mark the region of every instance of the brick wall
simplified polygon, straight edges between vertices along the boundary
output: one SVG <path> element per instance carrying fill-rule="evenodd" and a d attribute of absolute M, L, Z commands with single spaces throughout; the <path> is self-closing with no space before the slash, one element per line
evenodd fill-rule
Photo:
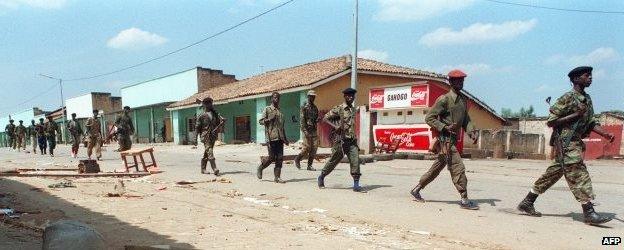
<path fill-rule="evenodd" d="M 230 83 L 237 81 L 234 75 L 223 74 L 223 70 L 215 70 L 202 68 L 198 68 L 197 72 L 198 76 L 198 92 L 200 93 L 205 91 L 210 88 Z"/>

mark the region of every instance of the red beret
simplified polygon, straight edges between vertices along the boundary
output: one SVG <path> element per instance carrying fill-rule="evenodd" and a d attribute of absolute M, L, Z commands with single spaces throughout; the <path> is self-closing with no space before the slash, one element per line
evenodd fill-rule
<path fill-rule="evenodd" d="M 463 78 L 467 76 L 465 73 L 458 69 L 453 69 L 455 70 L 451 70 L 448 74 L 448 77 L 451 78 Z"/>

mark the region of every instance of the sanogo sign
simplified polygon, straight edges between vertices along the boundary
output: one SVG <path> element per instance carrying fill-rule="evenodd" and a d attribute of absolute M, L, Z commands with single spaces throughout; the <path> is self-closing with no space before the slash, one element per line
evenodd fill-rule
<path fill-rule="evenodd" d="M 428 102 L 429 94 L 428 85 L 421 84 L 423 85 L 417 85 L 382 88 L 375 88 L 370 90 L 369 95 L 369 104 L 371 109 L 394 109 L 399 108 L 422 107 L 426 107 Z"/>

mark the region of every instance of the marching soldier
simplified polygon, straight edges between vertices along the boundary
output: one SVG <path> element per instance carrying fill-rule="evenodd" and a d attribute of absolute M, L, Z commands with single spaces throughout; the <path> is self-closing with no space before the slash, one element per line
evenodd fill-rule
<path fill-rule="evenodd" d="M 25 147 L 26 141 L 25 143 L 26 133 L 26 128 L 23 124 L 23 120 L 19 120 L 19 124 L 15 129 L 16 146 L 18 151 L 19 151 L 22 149 L 26 150 L 25 149 Z"/>
<path fill-rule="evenodd" d="M 259 122 L 260 124 L 265 126 L 265 133 L 269 157 L 264 159 L 257 169 L 257 175 L 258 179 L 262 179 L 262 173 L 263 169 L 267 168 L 271 163 L 275 162 L 274 175 L 274 181 L 277 183 L 285 183 L 281 178 L 281 171 L 283 160 L 283 156 L 284 144 L 288 145 L 289 143 L 286 137 L 284 126 L 284 117 L 279 108 L 280 94 L 277 92 L 272 92 L 272 104 L 264 109 L 262 116 Z"/>
<path fill-rule="evenodd" d="M 67 125 L 67 128 L 71 136 L 72 141 L 71 154 L 72 158 L 77 158 L 79 147 L 82 137 L 83 132 L 82 128 L 80 124 L 76 119 L 76 114 L 72 112 L 71 116 L 72 118 Z"/>
<path fill-rule="evenodd" d="M 353 191 L 358 192 L 363 191 L 359 183 L 361 174 L 360 171 L 359 150 L 355 130 L 355 125 L 357 109 L 353 106 L 356 90 L 352 88 L 348 88 L 343 91 L 344 103 L 334 107 L 325 115 L 323 121 L 333 126 L 332 137 L 333 141 L 332 152 L 329 160 L 325 165 L 320 175 L 317 179 L 318 188 L 325 188 L 324 182 L 324 178 L 332 172 L 336 166 L 346 154 L 349 160 L 350 166 L 350 173 L 353 179 Z"/>
<path fill-rule="evenodd" d="M 27 129 L 27 136 L 30 140 L 30 141 L 32 148 L 34 154 L 36 154 L 37 144 L 37 140 L 36 127 L 35 120 L 31 120 L 31 124 Z"/>
<path fill-rule="evenodd" d="M 314 103 L 316 95 L 314 90 L 310 90 L 307 95 L 308 101 L 301 107 L 300 114 L 300 127 L 303 134 L 304 135 L 302 151 L 296 157 L 294 161 L 297 168 L 301 170 L 300 162 L 306 155 L 308 160 L 307 170 L 316 171 L 312 166 L 315 157 L 319 142 L 318 138 L 317 129 L 317 124 L 319 120 L 319 112 L 317 107 Z"/>
<path fill-rule="evenodd" d="M 47 153 L 47 140 L 45 134 L 45 129 L 44 118 L 40 118 L 39 120 L 39 124 L 36 125 L 35 129 L 37 137 L 39 148 L 42 155 L 48 154 Z"/>
<path fill-rule="evenodd" d="M 48 121 L 45 125 L 45 133 L 51 157 L 54 157 L 54 150 L 56 146 L 56 132 L 60 133 L 58 126 L 53 120 L 54 119 L 50 116 L 49 115 L 48 120 Z"/>
<path fill-rule="evenodd" d="M 130 106 L 125 106 L 123 109 L 123 115 L 119 116 L 116 121 L 115 124 L 117 128 L 117 137 L 119 145 L 118 151 L 125 151 L 131 149 L 132 144 L 131 137 L 134 133 L 134 126 L 129 114 L 130 110 Z"/>
<path fill-rule="evenodd" d="M 87 140 L 88 144 L 87 147 L 87 151 L 88 159 L 90 159 L 94 149 L 95 149 L 96 159 L 100 161 L 101 155 L 101 143 L 102 139 L 100 122 L 98 119 L 98 114 L 99 112 L 96 108 L 93 112 L 93 117 L 87 119 L 85 126 L 87 134 Z"/>
<path fill-rule="evenodd" d="M 592 84 L 592 67 L 584 66 L 576 68 L 569 72 L 568 76 L 573 85 L 573 89 L 562 96 L 551 106 L 547 125 L 553 128 L 553 135 L 550 144 L 556 148 L 556 154 L 555 161 L 547 168 L 545 173 L 535 181 L 531 190 L 517 208 L 531 216 L 540 217 L 541 213 L 535 210 L 534 203 L 538 195 L 545 192 L 563 176 L 564 176 L 572 193 L 577 201 L 581 203 L 585 223 L 592 225 L 604 224 L 613 218 L 598 215 L 594 210 L 592 201 L 595 197 L 590 176 L 584 163 L 582 156 L 585 150 L 585 145 L 582 139 L 587 137 L 593 131 L 607 139 L 612 143 L 615 137 L 599 127 L 600 125 L 594 117 L 593 103 L 589 95 L 584 90 Z"/>
<path fill-rule="evenodd" d="M 480 208 L 468 199 L 467 186 L 467 180 L 465 172 L 465 168 L 460 155 L 455 146 L 458 139 L 457 137 L 460 133 L 461 128 L 468 132 L 469 137 L 476 141 L 478 136 L 468 115 L 467 102 L 466 98 L 461 92 L 466 74 L 459 70 L 451 70 L 448 75 L 451 88 L 448 93 L 439 97 L 425 118 L 427 124 L 439 132 L 440 149 L 437 158 L 431 167 L 420 179 L 416 187 L 410 192 L 417 202 L 424 202 L 424 199 L 420 196 L 420 191 L 436 178 L 444 167 L 448 166 L 454 186 L 460 194 L 461 199 L 460 203 L 460 207 L 464 209 L 476 210 Z"/>
<path fill-rule="evenodd" d="M 198 117 L 196 125 L 196 131 L 200 136 L 205 148 L 203 156 L 201 160 L 201 173 L 206 175 L 206 164 L 209 162 L 215 176 L 219 176 L 219 170 L 216 165 L 213 149 L 216 141 L 219 130 L 221 128 L 225 121 L 213 107 L 213 98 L 207 97 L 202 101 L 204 112 Z"/>
<path fill-rule="evenodd" d="M 8 144 L 9 148 L 14 149 L 15 149 L 15 140 L 16 142 L 15 133 L 15 129 L 14 120 L 10 119 L 12 120 L 9 120 L 9 124 L 6 125 L 5 130 L 6 135 L 7 133 L 8 140 Z"/>

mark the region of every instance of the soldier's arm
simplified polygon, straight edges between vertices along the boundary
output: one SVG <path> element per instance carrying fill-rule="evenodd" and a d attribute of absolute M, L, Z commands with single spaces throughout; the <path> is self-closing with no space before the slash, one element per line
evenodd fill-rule
<path fill-rule="evenodd" d="M 609 140 L 610 144 L 611 143 L 614 141 L 615 137 L 614 135 L 606 131 L 599 126 L 594 126 L 592 129 L 592 131 L 596 132 L 596 133 L 605 138 Z"/>
<path fill-rule="evenodd" d="M 305 106 L 302 106 L 300 110 L 300 128 L 302 132 L 305 135 L 307 135 L 306 127 L 307 119 L 307 113 L 305 110 Z"/>
<path fill-rule="evenodd" d="M 339 129 L 339 126 L 332 121 L 340 118 L 339 111 L 339 106 L 337 106 L 333 108 L 324 115 L 323 121 L 331 126 L 335 129 Z"/>
<path fill-rule="evenodd" d="M 266 108 L 264 109 L 260 120 L 259 119 L 259 124 L 262 125 L 266 125 L 268 122 L 268 107 L 264 107 Z"/>
<path fill-rule="evenodd" d="M 571 111 L 571 107 L 574 101 L 572 96 L 569 94 L 565 94 L 556 100 L 558 101 L 550 107 L 549 112 L 549 116 L 546 124 L 550 127 L 557 127 L 574 122 L 575 121 L 582 117 L 586 110 L 586 106 L 582 105 L 575 111 Z"/>
<path fill-rule="evenodd" d="M 197 121 L 195 125 L 195 131 L 196 131 L 198 135 L 202 133 L 203 123 L 203 118 L 202 120 L 200 115 L 200 119 L 197 119 Z"/>
<path fill-rule="evenodd" d="M 440 96 L 436 101 L 432 108 L 430 109 L 425 118 L 426 123 L 431 127 L 436 129 L 438 131 L 442 131 L 445 129 L 446 125 L 437 118 L 442 114 L 442 113 L 445 109 L 446 105 L 446 100 L 445 96 Z"/>

